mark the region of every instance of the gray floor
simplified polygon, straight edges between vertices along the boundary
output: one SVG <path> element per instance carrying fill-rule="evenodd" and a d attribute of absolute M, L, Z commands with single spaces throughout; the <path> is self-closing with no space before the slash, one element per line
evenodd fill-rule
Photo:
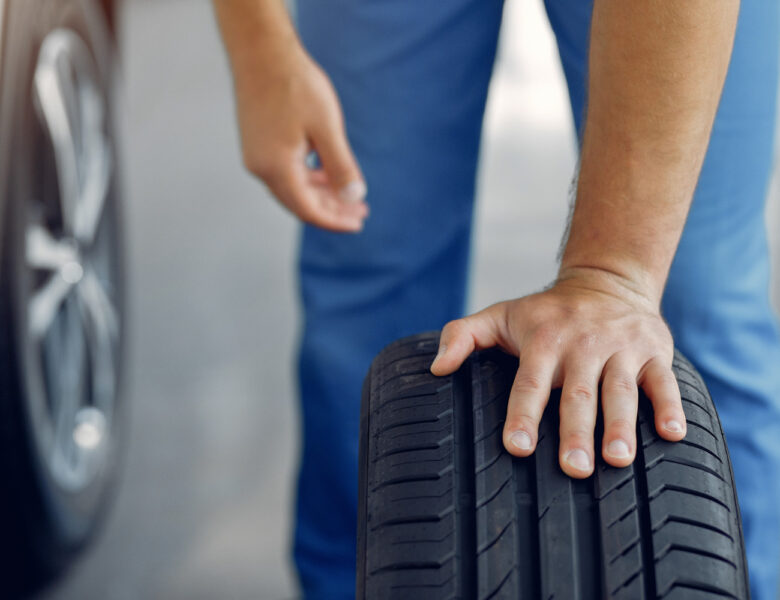
<path fill-rule="evenodd" d="M 44 597 L 49 600 L 227 599 L 296 597 L 287 551 L 297 438 L 291 357 L 299 324 L 293 276 L 296 225 L 240 167 L 228 73 L 207 0 L 127 1 L 123 16 L 125 167 L 130 262 L 132 323 L 127 398 L 133 407 L 127 468 L 115 508 L 98 543 L 65 581 Z M 540 288 L 552 276 L 558 239 L 566 213 L 567 192 L 574 165 L 574 149 L 564 90 L 554 48 L 536 2 L 510 3 L 486 123 L 477 228 L 472 303 L 475 307 Z"/>

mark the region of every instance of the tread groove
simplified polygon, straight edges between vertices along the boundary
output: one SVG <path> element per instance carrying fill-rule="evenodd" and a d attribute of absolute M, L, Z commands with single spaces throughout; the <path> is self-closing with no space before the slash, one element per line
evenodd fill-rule
<path fill-rule="evenodd" d="M 723 461 L 721 457 L 714 453 L 709 449 L 701 445 L 687 439 L 683 439 L 672 443 L 677 444 L 693 447 L 705 452 L 722 463 Z M 668 442 L 660 438 L 653 438 L 651 442 L 639 445 L 645 450 L 659 444 L 669 444 L 672 442 Z"/>
<path fill-rule="evenodd" d="M 645 469 L 649 472 L 663 463 L 672 463 L 681 465 L 707 473 L 714 476 L 722 482 L 727 483 L 721 474 L 705 466 L 681 457 L 660 456 L 662 457 L 655 461 Z"/>
<path fill-rule="evenodd" d="M 635 504 L 628 507 L 621 513 L 612 520 L 608 522 L 606 528 L 609 529 L 613 528 L 616 525 L 623 521 L 632 514 L 638 511 L 638 506 Z"/>
<path fill-rule="evenodd" d="M 701 430 L 706 432 L 708 434 L 717 442 L 717 438 L 715 434 L 711 430 L 700 424 L 696 422 L 691 420 L 687 420 L 687 424 L 696 427 Z"/>
<path fill-rule="evenodd" d="M 483 546 L 477 548 L 477 553 L 482 554 L 494 546 L 500 540 L 503 535 L 511 526 L 515 524 L 514 519 L 512 519 L 501 529 L 497 535 Z"/>
<path fill-rule="evenodd" d="M 534 590 L 540 590 L 541 582 L 541 559 L 539 553 L 540 546 L 539 539 L 539 530 L 538 526 L 529 526 L 528 530 L 531 538 L 526 546 L 531 547 L 531 552 L 525 552 L 522 536 L 518 534 L 515 549 L 519 561 L 527 560 L 531 563 L 529 568 L 531 576 L 529 581 L 526 586 L 532 585 Z M 533 490 L 531 494 L 532 502 L 530 509 L 531 518 L 530 520 L 533 525 L 533 516 L 539 514 L 537 480 L 538 458 L 535 451 L 526 461 L 529 467 L 528 479 Z M 517 480 L 517 472 L 521 467 L 522 462 L 515 460 L 513 469 L 515 483 Z M 523 588 L 523 581 L 519 583 Z"/>
<path fill-rule="evenodd" d="M 483 433 L 478 437 L 475 438 L 474 441 L 475 444 L 484 440 L 490 437 L 503 426 L 505 420 L 500 420 L 488 431 Z"/>
<path fill-rule="evenodd" d="M 405 570 L 419 570 L 436 569 L 440 568 L 442 563 L 434 562 L 408 561 L 410 562 L 399 562 L 372 570 L 370 575 L 374 575 L 387 572 Z"/>
<path fill-rule="evenodd" d="M 378 403 L 374 410 L 377 412 L 381 411 L 391 404 L 405 400 L 439 398 L 439 391 L 422 394 L 414 392 L 407 394 L 402 394 L 395 396 L 380 403 Z"/>
<path fill-rule="evenodd" d="M 452 414 L 452 409 L 449 409 L 433 417 L 418 419 L 412 419 L 400 421 L 387 425 L 377 431 L 378 435 L 382 434 L 400 427 L 415 425 L 426 424 L 439 423 L 442 421 L 442 417 Z"/>
<path fill-rule="evenodd" d="M 447 436 L 440 441 L 434 444 L 423 444 L 412 446 L 397 448 L 383 452 L 374 458 L 374 462 L 387 457 L 410 452 L 430 450 L 436 450 L 440 449 L 443 443 L 452 440 L 452 436 Z"/>
<path fill-rule="evenodd" d="M 420 523 L 429 523 L 438 522 L 454 511 L 450 508 L 439 515 L 426 515 L 405 517 L 401 517 L 383 520 L 377 524 L 372 526 L 371 530 L 377 530 L 389 526 Z"/>
<path fill-rule="evenodd" d="M 663 559 L 670 553 L 674 551 L 689 553 L 699 556 L 705 556 L 722 562 L 729 565 L 736 570 L 737 566 L 734 562 L 720 555 L 701 548 L 694 547 L 683 544 L 679 544 L 675 543 L 670 545 L 655 557 L 655 562 L 659 562 Z"/>
<path fill-rule="evenodd" d="M 452 390 L 454 430 L 460 443 L 453 444 L 457 468 L 456 477 L 458 492 L 454 499 L 456 504 L 457 525 L 460 559 L 460 592 L 463 598 L 472 598 L 476 596 L 477 560 L 475 491 L 475 468 L 474 447 L 471 441 L 474 437 L 471 374 L 473 359 L 468 359 L 454 375 Z"/>
<path fill-rule="evenodd" d="M 650 512 L 649 491 L 645 471 L 645 461 L 644 448 L 636 453 L 636 458 L 632 466 L 634 473 L 635 491 L 638 504 L 637 513 L 639 519 L 640 549 L 642 569 L 642 579 L 646 599 L 653 599 L 657 597 L 656 579 L 655 575 L 652 527 L 652 518 Z M 637 425 L 636 431 L 637 439 L 641 442 L 637 445 L 642 449 L 642 436 L 641 427 Z M 640 398 L 640 412 L 642 408 L 641 403 L 644 399 Z"/>
<path fill-rule="evenodd" d="M 665 518 L 653 531 L 655 533 L 660 532 L 668 523 L 679 523 L 693 526 L 712 531 L 721 535 L 729 539 L 732 544 L 734 541 L 733 537 L 728 533 L 719 528 L 704 522 L 688 518 L 671 515 Z"/>
<path fill-rule="evenodd" d="M 704 498 L 710 501 L 718 504 L 730 512 L 732 510 L 722 500 L 702 491 L 675 485 L 673 484 L 663 484 L 650 498 L 651 501 L 661 496 L 666 491 L 675 491 L 681 493 Z"/>
<path fill-rule="evenodd" d="M 698 407 L 699 408 L 704 411 L 708 410 L 704 404 L 694 401 L 691 397 L 687 396 L 683 398 L 682 399 L 683 402 L 686 402 Z"/>
<path fill-rule="evenodd" d="M 736 596 L 717 587 L 708 585 L 698 582 L 690 582 L 686 580 L 677 580 L 663 595 L 659 596 L 659 600 L 663 599 L 667 596 L 676 588 L 681 588 L 710 593 L 725 598 L 729 598 L 735 600 L 739 600 Z"/>
<path fill-rule="evenodd" d="M 512 480 L 511 474 L 500 486 L 491 492 L 488 496 L 483 499 L 479 500 L 476 505 L 477 509 L 481 508 L 488 504 L 496 497 L 509 485 Z"/>
<path fill-rule="evenodd" d="M 475 471 L 475 476 L 483 472 L 489 468 L 497 462 L 503 455 L 503 451 L 498 451 L 494 457 L 487 462 L 479 466 Z"/>
<path fill-rule="evenodd" d="M 441 474 L 427 474 L 425 475 L 412 475 L 394 478 L 383 481 L 372 489 L 372 493 L 390 486 L 405 483 L 428 481 L 435 481 L 441 479 Z M 447 470 L 451 470 L 451 466 L 450 468 Z"/>
<path fill-rule="evenodd" d="M 509 579 L 514 571 L 515 570 L 510 570 L 503 578 L 499 583 L 497 587 L 493 590 L 486 596 L 485 596 L 483 600 L 489 600 L 496 597 L 506 583 Z"/>
<path fill-rule="evenodd" d="M 624 548 L 620 552 L 610 559 L 608 564 L 611 565 L 615 563 L 615 562 L 623 557 L 627 554 L 634 548 L 641 543 L 641 539 L 636 539 L 630 543 Z M 637 575 L 640 573 L 638 572 L 635 574 Z"/>

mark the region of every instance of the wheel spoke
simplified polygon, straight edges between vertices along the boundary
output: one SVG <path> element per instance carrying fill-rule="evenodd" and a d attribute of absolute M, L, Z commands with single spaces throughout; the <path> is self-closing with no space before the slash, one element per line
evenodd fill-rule
<path fill-rule="evenodd" d="M 103 285 L 95 273 L 91 268 L 86 268 L 79 288 L 80 296 L 85 306 L 87 315 L 108 341 L 115 339 L 118 333 L 118 318 L 116 309 L 113 304 Z"/>
<path fill-rule="evenodd" d="M 28 227 L 26 234 L 26 259 L 29 266 L 36 269 L 44 269 L 57 270 L 74 261 L 78 260 L 77 252 L 73 245 L 53 238 L 47 229 L 40 225 L 34 224 Z"/>
<path fill-rule="evenodd" d="M 29 330 L 33 340 L 39 340 L 47 332 L 53 322 L 62 303 L 73 287 L 73 282 L 67 280 L 57 271 L 52 274 L 41 288 L 32 295 L 28 307 Z"/>
<path fill-rule="evenodd" d="M 58 459 L 68 461 L 71 457 L 71 452 L 73 448 L 73 443 L 72 436 L 75 423 L 75 417 L 81 404 L 77 390 L 73 390 L 68 393 L 61 394 L 58 399 L 58 409 L 54 416 L 55 420 L 54 425 L 54 443 L 52 447 L 52 457 L 55 461 Z M 67 465 L 61 465 L 60 468 L 67 469 Z"/>
<path fill-rule="evenodd" d="M 115 308 L 99 279 L 91 269 L 87 269 L 83 279 L 78 287 L 78 293 L 85 329 L 90 358 L 93 368 L 93 390 L 97 404 L 102 405 L 113 396 L 115 389 L 116 366 L 115 361 L 115 341 L 118 335 L 118 316 Z"/>
<path fill-rule="evenodd" d="M 66 231 L 73 234 L 76 208 L 81 187 L 79 174 L 78 159 L 77 132 L 72 121 L 73 110 L 69 110 L 69 104 L 75 96 L 72 82 L 69 77 L 63 77 L 64 56 L 68 43 L 67 36 L 49 36 L 42 47 L 34 77 L 34 89 L 39 107 L 53 145 L 62 206 L 62 218 Z"/>
<path fill-rule="evenodd" d="M 112 158 L 105 131 L 105 110 L 104 101 L 95 83 L 97 76 L 94 62 L 82 40 L 70 32 L 60 31 L 48 36 L 42 47 L 35 73 L 34 86 L 41 112 L 53 144 L 61 196 L 63 220 L 67 233 L 88 244 L 94 240 L 109 188 L 112 172 Z"/>
<path fill-rule="evenodd" d="M 77 202 L 75 220 L 75 235 L 82 243 L 89 244 L 94 241 L 107 199 L 111 177 L 111 152 L 102 139 L 90 143 L 85 160 L 89 161 L 85 178 L 85 186 Z"/>
<path fill-rule="evenodd" d="M 93 242 L 101 219 L 109 190 L 112 173 L 113 156 L 105 134 L 105 109 L 102 98 L 90 77 L 83 75 L 94 70 L 94 66 L 85 48 L 82 52 L 74 52 L 72 59 L 78 64 L 77 72 L 81 73 L 79 103 L 81 122 L 81 130 L 82 152 L 80 156 L 83 178 L 83 184 L 76 207 L 75 224 L 75 235 L 82 243 L 89 244 Z"/>
<path fill-rule="evenodd" d="M 80 331 L 77 314 L 70 305 L 66 310 L 67 327 L 64 338 L 63 353 L 69 359 L 56 370 L 57 385 L 55 394 L 56 400 L 54 418 L 54 447 L 55 457 L 59 456 L 67 461 L 71 459 L 74 448 L 73 434 L 76 414 L 82 406 L 86 398 L 86 391 L 84 378 L 85 372 L 84 366 L 85 350 L 84 338 Z"/>

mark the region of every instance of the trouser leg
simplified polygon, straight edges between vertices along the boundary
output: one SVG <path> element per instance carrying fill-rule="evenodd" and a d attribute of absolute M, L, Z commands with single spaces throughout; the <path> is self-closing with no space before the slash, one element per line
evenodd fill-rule
<path fill-rule="evenodd" d="M 304 44 L 331 77 L 343 103 L 348 134 L 367 181 L 371 214 L 361 235 L 338 235 L 311 228 L 304 229 L 300 258 L 300 280 L 304 319 L 299 368 L 303 431 L 303 444 L 298 491 L 294 556 L 306 598 L 345 598 L 354 595 L 355 535 L 360 387 L 372 357 L 385 345 L 400 336 L 441 327 L 448 320 L 463 315 L 475 174 L 482 117 L 501 16 L 501 3 L 495 0 L 442 0 L 434 4 L 405 0 L 371 3 L 352 0 L 304 0 L 298 6 L 299 27 Z"/>

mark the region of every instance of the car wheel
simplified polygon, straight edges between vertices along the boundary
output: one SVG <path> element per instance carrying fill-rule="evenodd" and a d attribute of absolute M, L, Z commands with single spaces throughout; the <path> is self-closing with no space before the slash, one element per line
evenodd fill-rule
<path fill-rule="evenodd" d="M 68 565 L 96 531 L 111 494 L 120 454 L 123 414 L 120 391 L 124 317 L 121 239 L 115 134 L 112 124 L 112 84 L 114 49 L 101 3 L 84 0 L 11 0 L 5 4 L 0 71 L 0 184 L 0 428 L 0 552 L 16 594 L 44 584 Z"/>
<path fill-rule="evenodd" d="M 686 439 L 676 443 L 664 441 L 654 431 L 651 403 L 640 393 L 637 460 L 627 468 L 610 467 L 598 456 L 594 475 L 580 481 L 565 476 L 558 465 L 558 410 L 560 390 L 553 392 L 541 423 L 537 448 L 529 458 L 514 458 L 502 448 L 502 433 L 508 398 L 518 360 L 497 350 L 476 353 L 452 376 L 437 378 L 428 371 L 438 346 L 438 332 L 407 338 L 389 346 L 374 360 L 365 383 L 361 419 L 357 599 L 569 599 L 612 598 L 630 600 L 747 598 L 749 594 L 744 544 L 732 470 L 720 422 L 703 382 L 689 362 L 676 353 L 673 367 L 679 383 L 688 424 Z"/>

